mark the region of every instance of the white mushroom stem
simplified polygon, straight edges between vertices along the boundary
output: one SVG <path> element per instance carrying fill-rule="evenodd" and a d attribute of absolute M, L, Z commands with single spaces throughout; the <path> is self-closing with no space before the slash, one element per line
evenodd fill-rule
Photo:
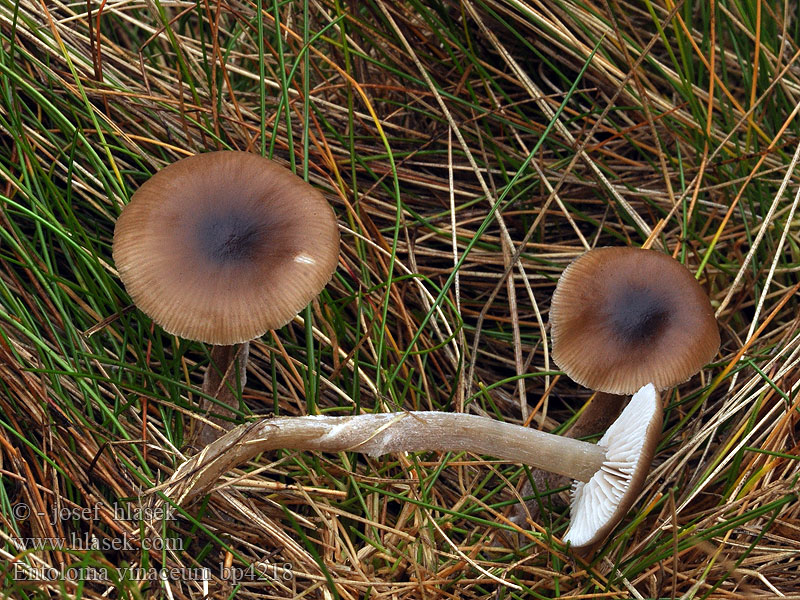
<path fill-rule="evenodd" d="M 475 415 L 455 413 L 413 412 L 368 414 L 341 417 L 329 416 L 277 417 L 237 427 L 212 443 L 178 469 L 162 490 L 178 504 L 183 504 L 210 490 L 224 473 L 266 451 L 278 449 L 307 450 L 329 452 L 353 451 L 375 456 L 397 452 L 434 451 L 469 451 L 525 464 L 559 473 L 580 481 L 589 481 L 605 462 L 605 447 Z"/>

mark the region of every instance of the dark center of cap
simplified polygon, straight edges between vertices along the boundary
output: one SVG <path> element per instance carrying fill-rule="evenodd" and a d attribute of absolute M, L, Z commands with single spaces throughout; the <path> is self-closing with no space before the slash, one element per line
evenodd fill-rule
<path fill-rule="evenodd" d="M 665 300 L 651 290 L 643 288 L 629 288 L 609 300 L 608 311 L 612 328 L 615 334 L 622 343 L 632 346 L 644 345 L 653 341 L 662 333 L 669 323 L 669 308 Z"/>
<path fill-rule="evenodd" d="M 234 212 L 226 212 L 207 216 L 200 220 L 197 227 L 197 241 L 200 247 L 210 260 L 219 263 L 227 263 L 244 261 L 252 259 L 255 255 L 262 236 L 261 226 L 254 222 L 252 217 Z"/>

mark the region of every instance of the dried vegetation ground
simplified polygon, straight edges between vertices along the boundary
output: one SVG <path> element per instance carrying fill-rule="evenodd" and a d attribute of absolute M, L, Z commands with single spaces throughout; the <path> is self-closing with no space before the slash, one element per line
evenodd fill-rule
<path fill-rule="evenodd" d="M 0 5 L 0 477 L 0 575 L 8 598 L 168 598 L 488 598 L 744 597 L 800 594 L 800 502 L 797 495 L 800 364 L 798 157 L 800 150 L 800 26 L 797 1 L 603 0 L 274 1 L 94 0 L 70 3 L 1 0 Z M 507 519 L 529 471 L 474 455 L 394 455 L 375 460 L 355 454 L 274 453 L 226 476 L 223 489 L 161 523 L 171 549 L 143 548 L 149 534 L 138 519 L 120 520 L 113 513 L 166 479 L 193 449 L 184 445 L 209 351 L 165 334 L 130 304 L 112 264 L 110 246 L 115 218 L 136 187 L 157 169 L 187 154 L 226 147 L 265 153 L 290 166 L 325 192 L 337 211 L 343 240 L 340 268 L 321 298 L 289 325 L 253 343 L 241 417 L 409 409 L 469 411 L 559 432 L 591 396 L 558 372 L 548 357 L 547 310 L 556 279 L 567 263 L 591 246 L 650 244 L 682 261 L 709 291 L 724 341 L 715 363 L 667 397 L 663 440 L 641 499 L 608 541 L 589 556 L 574 554 L 560 543 L 568 513 L 551 494 L 539 519 L 522 530 Z M 210 569 L 205 583 L 188 570 L 154 583 L 124 577 L 124 567 Z M 105 569 L 112 581 L 75 581 L 70 569 Z"/>

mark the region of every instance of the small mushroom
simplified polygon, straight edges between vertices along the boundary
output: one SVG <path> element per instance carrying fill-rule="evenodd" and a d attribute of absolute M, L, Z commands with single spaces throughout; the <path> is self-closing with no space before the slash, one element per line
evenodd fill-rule
<path fill-rule="evenodd" d="M 655 251 L 625 247 L 608 247 L 589 251 L 571 263 L 564 271 L 558 283 L 551 303 L 550 320 L 554 362 L 575 381 L 598 392 L 566 435 L 578 437 L 602 431 L 623 407 L 628 396 L 647 382 L 654 382 L 659 392 L 687 380 L 713 358 L 719 348 L 720 337 L 709 300 L 702 288 L 685 267 L 667 255 Z M 561 487 L 564 480 L 549 473 L 534 471 L 531 475 L 539 491 Z M 530 501 L 513 509 L 510 518 L 516 522 L 523 522 L 538 511 L 538 502 Z M 534 491 L 530 481 L 526 481 L 521 490 L 522 496 L 529 496 Z"/>
<path fill-rule="evenodd" d="M 170 334 L 218 346 L 211 351 L 212 363 L 206 371 L 204 391 L 218 397 L 225 394 L 237 357 L 240 377 L 244 376 L 247 347 L 231 350 L 233 344 L 244 344 L 271 329 L 282 327 L 315 297 L 329 281 L 338 263 L 339 237 L 335 214 L 320 192 L 287 169 L 270 160 L 251 153 L 226 151 L 194 155 L 161 169 L 135 192 L 116 222 L 112 254 L 121 279 L 135 304 Z"/>
<path fill-rule="evenodd" d="M 588 251 L 565 268 L 554 293 L 550 313 L 553 361 L 574 380 L 589 389 L 615 394 L 630 394 L 651 381 L 659 391 L 687 380 L 714 357 L 720 345 L 720 337 L 710 301 L 701 286 L 685 267 L 670 257 L 657 251 L 626 247 L 607 247 Z"/>
<path fill-rule="evenodd" d="M 210 490 L 224 473 L 266 451 L 278 449 L 309 450 L 329 452 L 355 451 L 375 456 L 395 452 L 430 451 L 469 451 L 527 464 L 566 475 L 581 482 L 575 488 L 576 498 L 572 506 L 572 524 L 564 539 L 574 546 L 585 546 L 607 534 L 631 506 L 642 486 L 661 431 L 661 409 L 658 394 L 651 383 L 640 390 L 597 445 L 479 416 L 460 413 L 430 412 L 379 413 L 342 417 L 331 416 L 279 417 L 241 426 L 217 440 L 181 466 L 161 490 L 178 505 L 187 503 Z"/>

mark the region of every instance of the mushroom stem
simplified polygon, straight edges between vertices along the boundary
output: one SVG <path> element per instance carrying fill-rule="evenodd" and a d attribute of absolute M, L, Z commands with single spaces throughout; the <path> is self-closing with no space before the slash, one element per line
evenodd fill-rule
<path fill-rule="evenodd" d="M 596 392 L 586 408 L 578 417 L 568 430 L 565 435 L 572 438 L 578 438 L 598 434 L 606 430 L 618 417 L 629 400 L 631 396 L 613 394 L 602 392 Z"/>
<path fill-rule="evenodd" d="M 586 482 L 601 468 L 605 459 L 605 448 L 594 444 L 538 431 L 522 426 L 500 422 L 490 418 L 460 413 L 413 411 L 411 412 L 367 414 L 352 416 L 315 416 L 271 418 L 238 427 L 212 443 L 178 469 L 164 491 L 179 504 L 187 502 L 211 489 L 222 474 L 266 451 L 277 449 L 312 450 L 328 452 L 355 451 L 375 456 L 396 452 L 431 451 L 470 451 L 547 469 Z"/>
<path fill-rule="evenodd" d="M 249 342 L 237 345 L 212 345 L 210 352 L 210 360 L 205 372 L 202 388 L 202 393 L 217 399 L 220 403 L 215 403 L 204 398 L 199 405 L 204 414 L 216 413 L 208 419 L 226 430 L 231 428 L 231 421 L 235 416 L 235 412 L 225 407 L 237 408 L 239 404 L 239 395 L 246 382 L 246 369 L 249 353 Z M 201 421 L 197 426 L 194 441 L 201 445 L 206 445 L 219 437 L 220 431 L 207 423 Z"/>

